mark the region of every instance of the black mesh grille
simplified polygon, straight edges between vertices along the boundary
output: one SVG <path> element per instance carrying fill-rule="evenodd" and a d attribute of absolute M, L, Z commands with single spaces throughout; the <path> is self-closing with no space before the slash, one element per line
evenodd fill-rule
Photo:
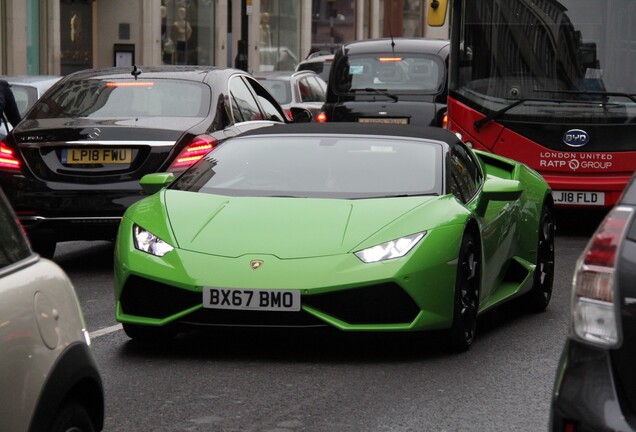
<path fill-rule="evenodd" d="M 420 310 L 411 297 L 398 285 L 393 283 L 375 285 L 321 294 L 303 296 L 303 303 L 350 324 L 372 324 L 409 323 L 413 321 Z"/>
<path fill-rule="evenodd" d="M 202 301 L 202 293 L 189 291 L 165 284 L 132 275 L 126 282 L 120 300 L 123 312 L 127 314 L 132 315 L 154 318 L 164 318 L 201 303 Z"/>
<path fill-rule="evenodd" d="M 349 324 L 375 324 L 408 323 L 413 321 L 420 310 L 413 300 L 399 285 L 392 283 L 349 289 L 328 293 L 302 296 L 302 303 Z M 132 275 L 125 284 L 120 301 L 123 312 L 132 315 L 161 319 L 202 303 L 202 294 L 183 289 Z M 255 311 L 200 309 L 180 319 L 178 322 L 207 325 L 270 326 L 284 326 L 303 327 L 325 325 L 324 322 L 303 311 L 295 312 Z"/>

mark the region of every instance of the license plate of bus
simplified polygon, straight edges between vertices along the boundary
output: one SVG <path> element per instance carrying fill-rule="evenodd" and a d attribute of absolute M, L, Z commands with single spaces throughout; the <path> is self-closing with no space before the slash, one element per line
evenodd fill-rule
<path fill-rule="evenodd" d="M 62 151 L 62 164 L 121 164 L 125 163 L 128 164 L 132 162 L 132 149 L 128 148 L 69 148 Z"/>
<path fill-rule="evenodd" d="M 592 206 L 603 206 L 605 203 L 605 193 L 603 192 L 568 191 L 554 191 L 552 192 L 555 204 L 560 205 L 569 205 Z"/>
<path fill-rule="evenodd" d="M 273 311 L 300 311 L 301 307 L 301 296 L 299 290 L 248 289 L 219 288 L 213 287 L 205 287 L 203 290 L 203 307 L 214 309 L 250 310 Z"/>

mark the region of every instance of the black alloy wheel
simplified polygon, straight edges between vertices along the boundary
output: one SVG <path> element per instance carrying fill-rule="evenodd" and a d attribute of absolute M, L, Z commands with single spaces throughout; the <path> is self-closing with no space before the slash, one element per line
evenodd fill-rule
<path fill-rule="evenodd" d="M 533 286 L 531 290 L 528 294 L 528 306 L 531 311 L 536 312 L 540 312 L 545 311 L 551 299 L 553 286 L 555 258 L 554 250 L 555 232 L 555 225 L 551 209 L 544 204 L 541 215 L 539 227 L 537 249 L 537 258 Z"/>
<path fill-rule="evenodd" d="M 450 347 L 453 351 L 460 352 L 467 351 L 473 343 L 476 331 L 479 299 L 480 275 L 480 266 L 478 245 L 471 233 L 465 233 L 462 240 L 458 257 L 455 292 L 453 325 L 450 330 Z"/>

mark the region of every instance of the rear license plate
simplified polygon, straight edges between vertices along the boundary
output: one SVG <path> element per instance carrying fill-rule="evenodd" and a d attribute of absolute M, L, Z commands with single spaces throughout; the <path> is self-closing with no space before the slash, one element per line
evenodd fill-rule
<path fill-rule="evenodd" d="M 260 289 L 236 289 L 205 287 L 203 290 L 203 307 L 215 309 L 251 310 L 274 311 L 300 311 L 301 307 L 301 296 L 299 290 L 282 290 Z"/>
<path fill-rule="evenodd" d="M 552 192 L 555 204 L 560 205 L 574 205 L 597 206 L 603 206 L 605 203 L 605 196 L 604 192 L 594 192 L 572 191 L 554 191 Z"/>
<path fill-rule="evenodd" d="M 132 149 L 128 148 L 71 148 L 62 150 L 62 164 L 121 164 L 125 163 L 128 164 L 132 162 Z"/>
<path fill-rule="evenodd" d="M 408 119 L 406 118 L 359 118 L 358 121 L 360 123 L 371 123 L 392 124 L 408 124 Z"/>

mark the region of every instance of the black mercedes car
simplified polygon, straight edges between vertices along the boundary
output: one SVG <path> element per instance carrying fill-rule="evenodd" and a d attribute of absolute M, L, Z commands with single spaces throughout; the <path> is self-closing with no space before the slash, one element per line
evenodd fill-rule
<path fill-rule="evenodd" d="M 619 431 L 636 431 L 636 197 L 636 174 L 625 190 L 619 203 L 607 214 L 578 260 L 574 272 L 570 317 L 570 331 L 564 347 L 556 375 L 552 398 L 550 418 L 550 431 L 557 432 Z"/>
<path fill-rule="evenodd" d="M 251 129 L 287 122 L 285 113 L 268 91 L 248 73 L 236 69 L 199 66 L 176 66 L 136 67 L 130 68 L 113 68 L 79 71 L 61 79 L 26 114 L 22 122 L 0 142 L 0 182 L 29 236 L 34 250 L 47 257 L 53 256 L 57 241 L 114 239 L 121 217 L 128 206 L 144 196 L 138 180 L 144 175 L 155 171 L 181 173 L 215 146 L 227 138 Z"/>
<path fill-rule="evenodd" d="M 322 112 L 315 120 L 323 122 L 353 122 L 407 124 L 414 124 L 422 126 L 443 126 L 446 109 L 447 87 L 447 71 L 449 48 L 449 41 L 418 38 L 387 38 L 358 41 L 343 45 L 335 54 L 329 77 L 326 102 L 323 106 Z"/>

